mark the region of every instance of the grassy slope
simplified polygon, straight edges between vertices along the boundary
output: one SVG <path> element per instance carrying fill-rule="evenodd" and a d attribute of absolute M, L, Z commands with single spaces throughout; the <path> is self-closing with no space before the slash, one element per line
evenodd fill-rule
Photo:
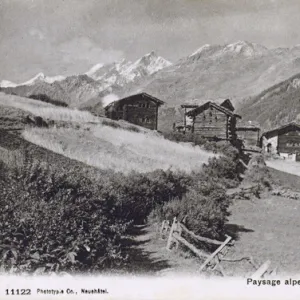
<path fill-rule="evenodd" d="M 48 119 L 59 121 L 63 121 L 71 123 L 76 121 L 77 127 L 69 128 L 31 129 L 27 128 L 22 136 L 29 141 L 43 147 L 71 158 L 101 169 L 110 169 L 127 173 L 134 170 L 140 172 L 145 172 L 152 171 L 156 169 L 165 169 L 180 170 L 188 172 L 199 169 L 203 163 L 207 161 L 212 155 L 202 150 L 198 147 L 193 147 L 190 145 L 182 145 L 165 139 L 156 133 L 125 122 L 109 122 L 102 118 L 93 116 L 89 113 L 56 106 L 38 101 L 9 95 L 2 94 L 0 97 L 0 108 L 17 108 Z"/>
<path fill-rule="evenodd" d="M 269 160 L 271 161 L 266 161 L 267 166 L 278 170 L 284 172 L 298 176 L 300 181 L 300 166 L 299 162 L 283 160 Z"/>
<path fill-rule="evenodd" d="M 131 171 L 146 172 L 153 171 L 157 169 L 167 170 L 167 169 L 184 171 L 189 172 L 200 169 L 203 163 L 207 161 L 212 155 L 204 151 L 199 148 L 188 145 L 181 145 L 164 139 L 150 133 L 146 134 L 127 131 L 100 125 L 91 127 L 88 131 L 83 130 L 65 129 L 36 129 L 26 130 L 23 134 L 24 138 L 43 147 L 71 158 L 102 169 L 110 169 L 126 173 Z"/>
<path fill-rule="evenodd" d="M 285 172 L 269 167 L 270 168 L 268 168 L 271 174 L 274 181 L 278 186 L 282 186 L 290 189 L 296 191 L 300 192 L 300 176 L 296 176 L 292 174 Z"/>
<path fill-rule="evenodd" d="M 286 273 L 290 275 L 299 271 L 300 267 L 300 244 L 296 242 L 300 233 L 300 221 L 298 217 L 300 209 L 300 203 L 294 200 L 272 196 L 261 199 L 257 199 L 253 201 L 237 201 L 231 208 L 232 215 L 227 226 L 229 228 L 239 236 L 239 238 L 235 245 L 233 257 L 251 256 L 260 265 L 268 259 L 271 260 L 273 268 L 278 266 L 278 272 L 282 274 Z"/>
<path fill-rule="evenodd" d="M 20 165 L 23 161 L 9 161 L 10 156 L 5 155 L 7 150 L 12 151 L 12 150 L 16 151 L 21 154 L 17 157 L 23 160 L 25 158 L 33 163 L 42 163 L 47 169 L 48 167 L 55 172 L 61 173 L 64 172 L 69 174 L 73 179 L 77 178 L 79 180 L 82 176 L 86 176 L 88 178 L 97 178 L 102 176 L 103 172 L 100 170 L 87 165 L 75 160 L 71 159 L 38 146 L 25 140 L 18 135 L 7 131 L 7 130 L 0 129 L 0 144 L 1 160 L 10 165 L 15 163 Z"/>

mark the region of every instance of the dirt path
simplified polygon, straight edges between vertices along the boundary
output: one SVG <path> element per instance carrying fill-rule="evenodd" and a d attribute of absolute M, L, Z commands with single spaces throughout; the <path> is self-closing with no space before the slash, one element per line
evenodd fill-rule
<path fill-rule="evenodd" d="M 300 233 L 300 222 L 299 217 L 300 205 L 300 201 L 270 195 L 261 199 L 245 200 L 237 200 L 231 207 L 231 215 L 229 221 L 226 226 L 227 233 L 235 239 L 235 244 L 226 255 L 226 258 L 233 259 L 237 259 L 245 257 L 252 257 L 254 264 L 258 267 L 267 260 L 271 260 L 271 269 L 277 268 L 278 274 L 284 275 L 298 272 L 300 268 L 300 243 L 297 241 Z M 133 233 L 127 240 L 129 258 L 129 262 L 126 267 L 127 273 L 142 275 L 197 275 L 201 261 L 194 257 L 188 256 L 187 251 L 179 250 L 167 251 L 166 248 L 167 239 L 162 240 L 158 235 L 155 227 L 144 226 L 146 227 L 135 227 Z M 222 262 L 222 266 L 227 276 L 241 276 L 246 277 L 252 274 L 256 268 L 247 260 L 243 260 L 238 262 Z M 207 275 L 213 275 L 210 271 Z"/>
<path fill-rule="evenodd" d="M 300 162 L 291 161 L 285 160 L 269 160 L 271 161 L 266 161 L 267 166 L 287 173 L 295 175 L 300 176 Z"/>
<path fill-rule="evenodd" d="M 203 262 L 203 261 L 190 254 L 184 249 L 168 251 L 166 249 L 167 240 L 160 238 L 156 230 L 155 226 L 145 226 L 143 227 L 135 227 L 131 236 L 126 239 L 129 258 L 129 261 L 126 266 L 126 274 L 161 276 L 168 275 L 188 275 L 196 276 L 200 275 L 199 270 L 199 268 Z M 244 276 L 251 275 L 255 269 L 246 259 L 239 262 L 222 262 L 223 269 L 227 276 Z M 233 259 L 239 258 L 241 257 L 240 253 L 236 252 L 234 246 L 228 253 L 226 257 Z M 217 271 L 204 271 L 201 275 L 208 277 L 222 275 Z M 229 227 L 227 231 L 231 232 Z"/>
<path fill-rule="evenodd" d="M 167 251 L 166 248 L 167 240 L 159 237 L 156 226 L 136 226 L 133 230 L 131 235 L 126 238 L 127 249 L 129 257 L 129 261 L 126 266 L 126 273 L 145 275 L 189 274 L 197 274 L 200 263 L 196 258 L 188 257 L 186 253 L 178 250 Z"/>

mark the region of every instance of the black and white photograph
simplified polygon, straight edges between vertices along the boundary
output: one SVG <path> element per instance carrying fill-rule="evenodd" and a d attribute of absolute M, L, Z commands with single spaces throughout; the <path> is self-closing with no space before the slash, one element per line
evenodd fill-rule
<path fill-rule="evenodd" d="M 71 299 L 300 299 L 300 0 L 0 0 L 0 298 L 55 299 L 63 297 Z"/>

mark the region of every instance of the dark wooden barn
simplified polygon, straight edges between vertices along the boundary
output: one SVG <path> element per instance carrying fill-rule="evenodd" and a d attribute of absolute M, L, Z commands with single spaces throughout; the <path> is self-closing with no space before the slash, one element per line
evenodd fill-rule
<path fill-rule="evenodd" d="M 158 109 L 164 102 L 146 93 L 141 93 L 130 96 L 111 103 L 105 107 L 105 116 L 114 120 L 122 119 L 131 123 L 153 130 L 157 130 L 158 122 Z"/>
<path fill-rule="evenodd" d="M 292 159 L 293 160 L 300 161 L 300 124 L 293 122 L 277 128 L 263 133 L 260 142 L 264 152 L 269 153 L 275 153 L 283 157 Z"/>
<path fill-rule="evenodd" d="M 242 117 L 234 113 L 234 108 L 230 100 L 227 99 L 219 104 L 209 101 L 204 104 L 193 109 L 186 113 L 186 116 L 192 119 L 192 132 L 201 136 L 208 139 L 222 140 L 233 141 L 237 139 L 236 126 L 237 119 Z"/>
<path fill-rule="evenodd" d="M 253 124 L 252 122 L 244 123 L 239 123 L 238 121 L 236 130 L 237 132 L 237 136 L 239 140 L 243 141 L 244 147 L 248 148 L 251 147 L 260 147 L 260 128 L 258 124 Z"/>

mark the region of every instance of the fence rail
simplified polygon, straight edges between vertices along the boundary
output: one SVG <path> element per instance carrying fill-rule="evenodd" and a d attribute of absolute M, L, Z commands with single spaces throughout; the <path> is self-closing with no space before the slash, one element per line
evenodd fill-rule
<path fill-rule="evenodd" d="M 241 257 L 237 259 L 233 258 L 226 258 L 225 256 L 227 252 L 229 246 L 234 246 L 234 241 L 231 236 L 226 235 L 226 239 L 223 241 L 216 240 L 204 237 L 197 235 L 182 224 L 181 224 L 175 216 L 171 225 L 169 221 L 164 220 L 160 229 L 160 234 L 162 238 L 168 233 L 167 243 L 166 248 L 168 251 L 172 251 L 172 247 L 175 243 L 175 248 L 177 249 L 180 243 L 185 246 L 201 259 L 204 260 L 199 269 L 200 272 L 202 272 L 210 266 L 212 270 L 218 270 L 223 276 L 227 276 L 223 268 L 220 263 L 223 261 L 232 262 L 236 262 L 246 260 L 255 268 L 255 272 L 249 277 L 257 279 L 262 277 L 266 274 L 268 269 L 270 268 L 271 262 L 268 260 L 259 267 L 254 262 L 252 257 Z M 192 239 L 209 244 L 218 246 L 216 250 L 212 253 L 207 253 L 204 251 L 199 249 L 194 245 L 182 237 L 182 231 L 189 235 Z M 274 270 L 268 273 L 273 275 L 276 274 L 276 267 Z"/>

